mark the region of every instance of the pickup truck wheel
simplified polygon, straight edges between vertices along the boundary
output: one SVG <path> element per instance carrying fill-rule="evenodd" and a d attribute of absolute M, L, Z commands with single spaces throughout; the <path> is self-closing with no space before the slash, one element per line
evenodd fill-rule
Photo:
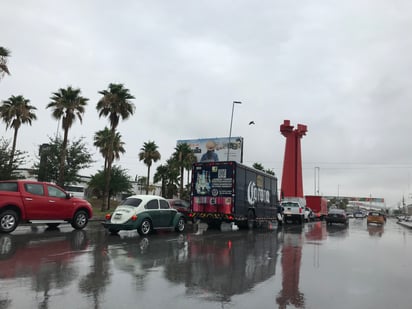
<path fill-rule="evenodd" d="M 14 231 L 17 227 L 19 218 L 16 212 L 12 210 L 5 210 L 7 211 L 3 211 L 0 215 L 0 233 L 10 233 Z"/>
<path fill-rule="evenodd" d="M 175 229 L 178 232 L 183 232 L 185 228 L 185 222 L 184 218 L 180 217 Z"/>
<path fill-rule="evenodd" d="M 79 230 L 85 228 L 88 222 L 88 217 L 87 213 L 83 210 L 80 210 L 76 212 L 71 223 L 72 227 Z"/>
<path fill-rule="evenodd" d="M 148 219 L 144 219 L 141 224 L 138 228 L 137 230 L 138 232 L 141 236 L 145 236 L 151 233 L 152 231 L 152 225 L 150 220 Z"/>

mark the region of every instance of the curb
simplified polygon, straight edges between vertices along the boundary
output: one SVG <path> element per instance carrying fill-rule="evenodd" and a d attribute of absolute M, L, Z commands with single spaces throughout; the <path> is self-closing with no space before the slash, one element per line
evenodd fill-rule
<path fill-rule="evenodd" d="M 406 223 L 399 221 L 396 222 L 396 223 L 407 228 L 412 229 L 412 223 Z"/>

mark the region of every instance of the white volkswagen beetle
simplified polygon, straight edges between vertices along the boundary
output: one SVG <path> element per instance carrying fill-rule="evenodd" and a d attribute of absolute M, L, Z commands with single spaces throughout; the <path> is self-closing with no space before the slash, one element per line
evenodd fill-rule
<path fill-rule="evenodd" d="M 122 230 L 132 230 L 136 229 L 140 235 L 149 235 L 153 230 L 166 229 L 173 229 L 181 233 L 185 227 L 185 220 L 183 214 L 172 208 L 170 206 L 167 200 L 160 196 L 148 195 L 132 195 L 123 200 L 116 208 L 112 214 L 107 214 L 106 219 L 103 225 L 110 233 L 115 234 Z"/>

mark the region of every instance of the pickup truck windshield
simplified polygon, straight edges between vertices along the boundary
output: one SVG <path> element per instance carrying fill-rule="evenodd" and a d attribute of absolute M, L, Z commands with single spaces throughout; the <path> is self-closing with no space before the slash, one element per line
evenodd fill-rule
<path fill-rule="evenodd" d="M 283 202 L 282 205 L 284 207 L 299 207 L 299 204 L 298 203 L 290 202 Z"/>

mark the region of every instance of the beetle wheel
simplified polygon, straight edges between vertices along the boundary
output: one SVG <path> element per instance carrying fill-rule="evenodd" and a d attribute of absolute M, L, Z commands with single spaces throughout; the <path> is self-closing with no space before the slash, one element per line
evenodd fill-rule
<path fill-rule="evenodd" d="M 138 228 L 137 230 L 140 235 L 145 236 L 151 233 L 152 231 L 152 225 L 149 219 L 144 219 L 141 224 Z"/>

